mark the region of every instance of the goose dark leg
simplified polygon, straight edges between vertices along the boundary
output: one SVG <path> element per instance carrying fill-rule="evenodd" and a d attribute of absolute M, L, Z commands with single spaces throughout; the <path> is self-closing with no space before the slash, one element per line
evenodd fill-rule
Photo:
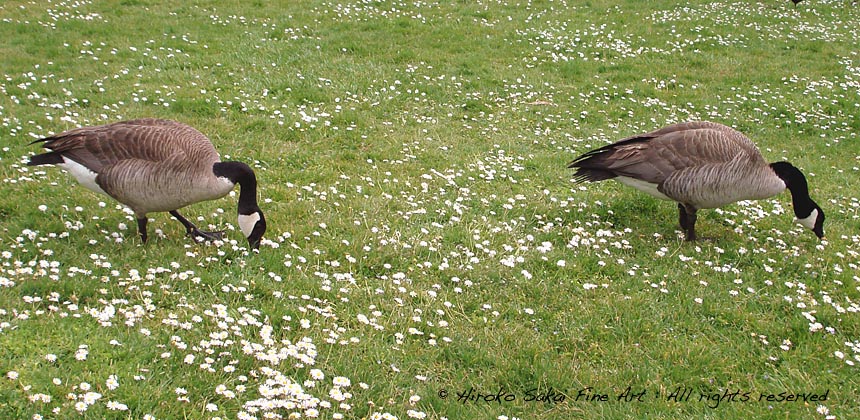
<path fill-rule="evenodd" d="M 196 226 L 180 214 L 175 210 L 169 212 L 172 216 L 178 220 L 186 228 L 187 234 L 192 236 L 192 237 L 210 241 L 213 240 L 218 240 L 222 239 L 222 235 L 223 231 L 208 232 L 199 230 Z"/>
<path fill-rule="evenodd" d="M 692 212 L 688 212 L 688 221 L 689 225 L 686 234 L 686 241 L 696 241 L 695 224 L 697 219 L 697 215 L 695 210 Z"/>
<path fill-rule="evenodd" d="M 682 231 L 686 232 L 688 228 L 688 219 L 686 211 L 684 205 L 680 203 L 678 203 L 679 217 L 679 224 L 682 230 Z"/>
<path fill-rule="evenodd" d="M 685 241 L 696 241 L 695 226 L 697 218 L 697 210 L 693 208 L 687 208 L 684 204 L 678 203 L 679 215 L 679 223 L 681 228 L 685 233 Z"/>
<path fill-rule="evenodd" d="M 147 239 L 147 225 L 148 219 L 145 215 L 144 217 L 137 218 L 138 231 L 141 239 L 142 243 L 146 243 Z"/>

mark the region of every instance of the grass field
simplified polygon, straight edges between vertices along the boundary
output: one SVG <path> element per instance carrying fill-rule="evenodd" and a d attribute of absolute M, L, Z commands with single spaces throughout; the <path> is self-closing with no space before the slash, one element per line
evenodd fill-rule
<path fill-rule="evenodd" d="M 449 2 L 362 0 L 294 1 L 5 0 L 0 8 L 0 418 L 318 418 L 384 419 L 860 418 L 860 142 L 860 8 L 847 0 L 769 1 L 638 1 L 490 0 Z M 151 214 L 149 243 L 140 244 L 133 217 L 113 200 L 89 192 L 57 168 L 24 166 L 38 147 L 28 142 L 66 129 L 139 117 L 162 117 L 189 123 L 209 135 L 224 158 L 246 161 L 256 169 L 269 229 L 259 253 L 250 252 L 236 225 L 236 196 L 191 206 L 183 212 L 203 228 L 227 229 L 228 241 L 196 245 L 167 214 Z M 580 153 L 624 137 L 692 118 L 731 124 L 754 139 L 768 160 L 789 160 L 807 174 L 814 198 L 827 213 L 824 242 L 794 222 L 789 194 L 700 213 L 698 232 L 711 240 L 683 243 L 675 206 L 613 183 L 573 185 L 567 163 Z"/>

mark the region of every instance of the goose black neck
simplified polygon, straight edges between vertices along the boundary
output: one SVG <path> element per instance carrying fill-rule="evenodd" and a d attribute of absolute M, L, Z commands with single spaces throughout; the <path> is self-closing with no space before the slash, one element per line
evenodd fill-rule
<path fill-rule="evenodd" d="M 240 185 L 240 193 L 238 203 L 238 213 L 244 215 L 249 215 L 259 211 L 256 195 L 257 183 L 254 171 L 246 163 L 232 161 L 226 162 L 218 162 L 213 165 L 213 173 L 217 176 L 229 179 L 232 183 Z"/>
<path fill-rule="evenodd" d="M 795 214 L 798 218 L 803 218 L 809 216 L 816 207 L 816 205 L 809 195 L 807 180 L 801 171 L 788 162 L 775 162 L 770 165 L 778 177 L 782 179 L 792 196 L 792 203 Z"/>

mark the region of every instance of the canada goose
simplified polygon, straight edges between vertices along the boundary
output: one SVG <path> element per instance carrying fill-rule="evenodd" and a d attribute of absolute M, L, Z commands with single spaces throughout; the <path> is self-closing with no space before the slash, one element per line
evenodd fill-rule
<path fill-rule="evenodd" d="M 221 162 L 218 154 L 207 137 L 192 127 L 175 121 L 152 119 L 138 119 L 98 126 L 78 128 L 35 141 L 30 144 L 42 142 L 49 152 L 33 156 L 28 163 L 29 166 L 52 164 L 61 167 L 74 176 L 81 185 L 93 191 L 108 195 L 133 210 L 142 242 L 147 240 L 147 214 L 153 212 L 168 212 L 185 226 L 188 234 L 201 239 L 220 239 L 221 232 L 203 232 L 176 211 L 184 206 L 225 196 L 238 184 L 241 188 L 238 203 L 238 224 L 253 250 L 258 248 L 267 223 L 258 205 L 256 195 L 257 183 L 254 171 L 246 164 L 239 162 Z"/>
<path fill-rule="evenodd" d="M 791 193 L 794 212 L 800 224 L 813 231 L 818 238 L 823 238 L 824 211 L 810 198 L 806 179 L 802 172 L 788 162 L 767 163 L 751 140 L 732 128 L 714 122 L 687 122 L 667 126 L 655 131 L 626 138 L 614 143 L 588 152 L 574 159 L 567 167 L 576 169 L 575 182 L 594 182 L 614 178 L 626 185 L 636 188 L 657 198 L 678 202 L 680 225 L 688 241 L 696 240 L 695 227 L 697 209 L 716 208 L 738 201 L 768 198 L 788 188 Z"/>

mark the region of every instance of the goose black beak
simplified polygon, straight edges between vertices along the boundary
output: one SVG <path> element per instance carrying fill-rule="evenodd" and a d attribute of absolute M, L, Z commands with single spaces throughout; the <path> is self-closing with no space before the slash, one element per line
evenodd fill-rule
<path fill-rule="evenodd" d="M 823 226 L 822 225 L 818 225 L 820 226 L 816 226 L 813 230 L 813 233 L 817 236 L 819 240 L 823 240 L 824 238 Z"/>

